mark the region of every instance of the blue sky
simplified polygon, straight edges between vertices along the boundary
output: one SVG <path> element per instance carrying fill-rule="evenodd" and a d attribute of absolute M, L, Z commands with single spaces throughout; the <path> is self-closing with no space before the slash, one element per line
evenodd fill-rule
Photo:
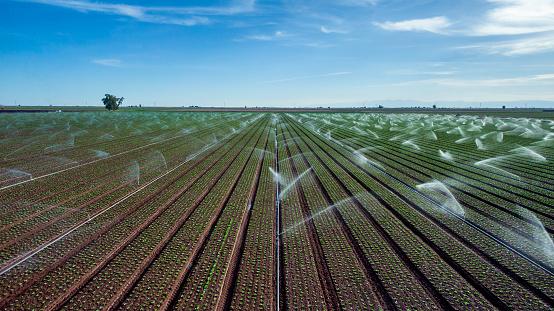
<path fill-rule="evenodd" d="M 483 101 L 554 100 L 554 0 L 344 0 L 294 1 L 216 0 L 212 1 L 140 0 L 0 0 L 0 105 L 100 105 L 105 92 L 125 97 L 124 105 L 190 106 L 319 106 L 379 100 L 417 100 L 441 103 L 448 101 Z"/>

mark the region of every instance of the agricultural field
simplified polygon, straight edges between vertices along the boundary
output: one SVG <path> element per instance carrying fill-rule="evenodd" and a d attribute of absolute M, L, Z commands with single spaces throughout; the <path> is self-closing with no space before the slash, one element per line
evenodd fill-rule
<path fill-rule="evenodd" d="M 513 310 L 554 310 L 554 169 L 554 121 L 520 118 L 393 113 L 325 113 L 120 111 L 116 112 L 16 113 L 0 116 L 0 310 Z"/>

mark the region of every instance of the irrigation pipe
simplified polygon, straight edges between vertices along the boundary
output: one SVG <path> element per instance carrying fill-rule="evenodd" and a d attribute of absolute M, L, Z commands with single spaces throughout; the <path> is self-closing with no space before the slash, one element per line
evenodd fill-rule
<path fill-rule="evenodd" d="M 278 177 L 279 172 L 278 167 L 278 159 L 277 136 L 277 122 L 276 120 L 275 129 L 275 168 L 276 176 L 275 180 L 276 194 L 276 297 L 276 310 L 279 311 L 280 301 L 280 279 L 279 244 L 280 235 L 279 231 L 280 225 L 280 205 L 279 182 Z"/>

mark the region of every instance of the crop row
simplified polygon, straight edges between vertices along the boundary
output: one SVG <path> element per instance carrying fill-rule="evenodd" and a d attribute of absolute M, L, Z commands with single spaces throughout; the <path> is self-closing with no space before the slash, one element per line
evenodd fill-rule
<path fill-rule="evenodd" d="M 170 182 L 167 185 L 168 179 L 158 181 L 146 188 L 157 190 L 153 192 L 149 191 L 144 191 L 148 196 L 142 199 L 131 197 L 139 200 L 130 200 L 124 205 L 120 205 L 104 214 L 97 220 L 100 224 L 104 223 L 93 236 L 97 239 L 67 246 L 70 253 L 68 258 L 79 260 L 83 256 L 86 258 L 103 258 L 95 252 L 102 253 L 106 251 L 105 245 L 112 245 L 113 241 L 118 241 L 124 232 L 130 232 L 140 223 L 141 219 L 145 219 L 161 205 L 163 201 L 175 194 L 175 191 L 170 189 L 179 189 L 180 185 L 191 181 L 183 176 L 194 176 L 203 170 L 204 166 L 211 162 L 201 161 L 203 162 L 197 162 L 195 166 L 177 174 L 172 174 L 167 176 Z M 216 165 L 218 162 L 218 154 L 226 154 L 225 149 L 218 149 L 221 150 L 208 156 Z M 63 266 L 58 261 L 50 263 L 58 267 L 63 270 Z M 86 251 L 78 251 L 83 248 L 92 250 L 94 254 L 88 255 Z M 201 188 L 204 183 L 199 182 L 195 184 Z M 150 207 L 142 206 L 147 202 Z M 204 178 L 205 182 L 211 178 Z M 163 193 L 167 193 L 167 195 L 159 195 Z M 103 234 L 109 230 L 109 234 Z M 168 186 L 172 184 L 176 184 L 171 187 Z"/>
<path fill-rule="evenodd" d="M 130 265 L 125 269 L 134 271 L 115 280 L 115 286 L 119 288 L 118 293 L 114 296 L 112 292 L 99 293 L 99 296 L 105 295 L 107 305 L 116 308 L 128 301 L 124 301 L 126 294 L 130 293 L 146 271 L 150 269 L 150 265 L 161 253 L 180 230 L 184 227 L 190 227 L 189 219 L 196 213 L 201 213 L 204 217 L 211 216 L 214 212 L 211 206 L 203 207 L 204 198 L 211 196 L 213 191 L 217 191 L 219 181 L 232 171 L 240 156 L 240 150 L 223 169 L 218 169 L 219 173 L 211 178 L 212 182 L 208 185 L 201 186 L 201 180 L 193 182 L 197 189 L 205 189 L 198 197 L 191 193 L 192 197 L 185 199 L 183 196 L 188 196 L 189 192 L 181 194 L 178 200 L 169 207 L 168 212 L 172 212 L 175 216 L 161 215 L 154 224 L 149 224 L 144 230 L 140 230 L 140 235 L 116 257 L 96 276 L 88 282 L 85 287 L 73 298 L 79 303 L 70 305 L 77 307 L 88 301 L 87 297 L 82 294 L 88 288 L 94 288 L 95 284 L 101 284 L 103 276 L 109 277 L 110 273 L 109 266 L 117 267 L 119 262 L 127 262 L 130 257 L 137 253 L 136 248 L 146 248 L 141 258 L 145 258 L 138 266 Z M 171 302 L 172 293 L 167 294 L 165 300 L 161 301 L 159 296 L 162 292 L 154 290 L 142 290 L 144 296 L 150 301 L 155 298 L 161 306 Z M 196 199 L 183 215 L 182 210 L 177 208 L 173 205 L 188 205 L 185 201 L 192 201 L 192 198 Z M 254 133 L 250 140 L 254 141 L 259 138 L 258 133 Z M 210 231 L 209 226 L 199 226 L 204 229 L 204 234 Z M 188 269 L 189 265 L 185 263 L 181 269 Z M 180 285 L 174 285 L 170 287 L 177 290 Z M 159 239 L 164 236 L 157 245 L 155 241 Z M 195 257 L 194 251 L 188 256 Z M 140 301 L 144 302 L 145 297 L 141 297 Z M 195 224 L 200 224 L 206 222 L 200 221 Z M 198 242 L 194 249 L 198 249 Z M 244 145 L 240 148 L 244 151 Z M 152 247 L 153 251 L 147 251 Z M 157 296 L 147 297 L 151 295 Z"/>
<path fill-rule="evenodd" d="M 359 166 L 356 162 L 352 160 L 353 157 L 345 155 L 339 155 L 345 153 L 339 148 L 337 148 L 322 141 L 316 137 L 305 132 L 304 134 L 320 141 L 320 144 L 326 145 L 326 152 L 331 153 L 331 158 L 337 165 L 347 167 L 352 167 L 349 171 L 361 181 L 366 180 L 363 184 L 366 183 L 366 191 L 370 192 L 376 192 L 380 201 L 386 206 L 388 206 L 389 210 L 398 217 L 400 217 L 399 211 L 405 212 L 408 211 L 412 213 L 412 216 L 404 221 L 405 225 L 408 227 L 413 227 L 413 224 L 407 222 L 416 215 L 416 219 L 420 218 L 421 220 L 428 221 L 429 218 L 432 219 L 429 215 L 417 215 L 419 214 L 412 209 L 415 208 L 421 209 L 418 205 L 428 208 L 428 203 L 419 199 L 417 195 L 414 198 L 407 189 L 395 190 L 395 183 L 393 182 L 389 184 L 385 176 L 380 176 L 372 181 L 367 179 L 368 177 L 378 173 L 371 174 L 367 170 Z M 424 231 L 417 234 L 431 241 L 430 237 L 436 238 L 439 237 L 446 237 L 450 236 L 448 230 L 444 233 L 444 225 L 440 223 L 445 220 L 441 220 L 441 222 L 436 222 L 435 225 L 440 224 L 442 228 L 436 233 L 429 235 L 424 235 Z M 444 219 L 448 219 L 450 223 L 452 223 L 452 219 L 449 220 L 447 215 L 442 214 L 438 211 L 433 210 L 434 214 L 438 214 Z M 446 248 L 443 249 L 439 247 L 435 246 L 435 251 L 440 251 L 444 254 L 442 256 L 447 255 L 443 252 L 450 250 Z M 490 246 L 492 243 L 485 238 L 483 241 Z M 467 265 L 467 261 L 458 262 L 459 265 Z M 524 263 L 522 264 L 531 270 L 536 270 Z M 535 292 L 544 297 L 546 295 L 540 293 L 540 291 L 532 290 Z M 407 206 L 405 202 L 412 204 L 417 203 L 417 205 L 412 205 L 412 207 Z M 502 259 L 513 258 L 513 254 Z M 448 259 L 457 262 L 455 258 L 447 258 Z M 471 243 L 463 243 L 467 246 L 471 246 Z M 472 231 L 468 228 L 464 231 Z M 477 258 L 482 262 L 483 258 Z M 388 187 L 383 190 L 383 186 Z M 402 208 L 402 206 L 406 206 L 407 208 Z M 434 228 L 435 231 L 440 228 Z M 471 237 L 475 237 L 475 235 L 470 235 Z M 509 280 L 507 284 L 511 284 Z M 469 252 L 466 249 L 466 254 Z M 496 295 L 501 297 L 501 294 Z M 338 159 L 344 159 L 342 161 Z M 397 195 L 393 195 L 395 192 Z M 502 290 L 500 289 L 500 294 Z"/>
<path fill-rule="evenodd" d="M 459 308 L 467 304 L 477 308 L 487 309 L 491 307 L 481 296 L 460 280 L 456 281 L 456 274 L 447 266 L 440 267 L 445 264 L 437 259 L 433 259 L 433 251 L 425 253 L 425 247 L 411 235 L 400 233 L 408 231 L 390 221 L 395 218 L 379 212 L 383 209 L 375 199 L 371 200 L 369 195 L 355 195 L 347 188 L 354 187 L 359 194 L 363 190 L 342 171 L 340 179 L 330 171 L 325 162 L 321 161 L 314 149 L 310 148 L 306 157 L 309 158 L 313 157 L 319 159 L 321 165 L 325 166 L 325 169 L 317 170 L 323 176 L 327 175 L 329 185 L 326 192 L 335 197 L 337 192 L 342 192 L 342 199 L 346 196 L 346 200 L 336 206 L 333 212 L 343 214 L 345 218 L 350 220 L 345 225 L 355 227 L 356 238 L 368 252 L 368 256 L 372 257 L 370 251 L 375 252 L 375 245 L 379 243 L 389 250 L 380 256 L 388 256 L 377 261 L 372 261 L 388 293 L 392 298 L 398 308 L 403 309 L 419 305 L 423 306 L 434 304 L 439 308 L 449 308 L 451 304 Z M 380 233 L 374 240 L 366 244 L 366 239 L 370 232 L 376 232 Z M 454 296 L 456 292 L 466 293 L 467 296 L 462 298 Z M 362 205 L 362 201 L 367 204 L 368 199 L 371 207 L 369 211 Z M 444 284 L 444 280 L 452 280 L 452 283 Z M 357 235 L 361 230 L 366 231 L 361 235 Z M 391 266 L 393 262 L 397 263 L 398 267 Z M 359 223 L 361 228 L 356 228 Z M 318 163 L 314 159 L 313 164 Z M 399 276 L 405 278 L 399 280 Z"/>

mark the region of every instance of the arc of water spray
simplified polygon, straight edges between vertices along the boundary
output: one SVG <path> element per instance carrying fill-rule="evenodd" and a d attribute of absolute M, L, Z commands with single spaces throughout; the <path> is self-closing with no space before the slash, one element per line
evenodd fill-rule
<path fill-rule="evenodd" d="M 275 182 L 280 184 L 283 185 L 284 183 L 282 179 L 282 176 L 278 173 L 271 167 L 269 167 L 270 172 L 274 175 L 274 180 Z"/>
<path fill-rule="evenodd" d="M 279 235 L 282 235 L 305 223 L 327 212 L 333 208 L 335 208 L 344 203 L 352 200 L 352 197 L 349 197 L 349 198 L 342 200 L 327 207 L 317 212 L 312 214 L 308 217 L 296 223 L 280 233 Z"/>
<path fill-rule="evenodd" d="M 32 179 L 33 178 L 31 173 L 29 173 L 15 169 L 8 169 L 4 172 L 0 172 L 0 183 L 4 183 L 11 180 L 13 183 L 13 179 L 18 179 L 22 176 L 26 176 L 23 178 L 28 178 L 28 180 Z M 0 171 L 2 170 L 0 167 Z"/>
<path fill-rule="evenodd" d="M 14 169 L 5 169 L 7 170 L 1 173 L 0 172 L 0 176 L 2 176 L 10 174 L 26 175 L 30 175 L 33 176 L 31 174 L 20 170 Z"/>
<path fill-rule="evenodd" d="M 477 149 L 482 150 L 486 150 L 486 149 L 484 145 L 480 139 L 478 138 L 476 138 L 475 141 L 475 143 L 477 147 Z"/>
<path fill-rule="evenodd" d="M 518 206 L 520 213 L 530 219 L 534 223 L 532 235 L 533 236 L 532 241 L 540 247 L 539 251 L 543 252 L 545 256 L 546 256 L 550 259 L 554 258 L 554 243 L 549 233 L 545 229 L 543 224 L 533 212 L 520 206 Z"/>
<path fill-rule="evenodd" d="M 432 130 L 428 132 L 427 132 L 424 137 L 427 139 L 432 140 L 436 140 L 438 139 L 434 131 Z"/>
<path fill-rule="evenodd" d="M 100 150 L 90 149 L 88 149 L 95 153 L 95 157 L 104 158 L 109 156 L 110 154 L 106 152 Z"/>
<path fill-rule="evenodd" d="M 408 140 L 404 142 L 403 141 L 402 145 L 409 146 L 419 151 L 420 149 L 420 147 L 418 146 L 410 140 Z"/>
<path fill-rule="evenodd" d="M 38 142 L 34 142 L 32 143 L 19 148 L 16 150 L 9 153 L 4 156 L 4 159 L 7 160 L 9 156 L 10 156 L 15 153 L 16 153 L 21 150 L 26 148 L 37 143 Z"/>
<path fill-rule="evenodd" d="M 462 138 L 455 141 L 455 143 L 459 144 L 461 143 L 465 143 L 470 141 L 474 138 L 472 137 L 464 137 L 466 138 Z"/>
<path fill-rule="evenodd" d="M 499 168 L 487 163 L 494 160 L 498 160 L 503 158 L 505 157 L 495 157 L 497 158 L 484 159 L 486 160 L 479 161 L 474 163 L 475 166 L 487 167 L 501 172 L 509 176 L 518 180 L 521 180 L 521 177 L 515 174 L 509 172 L 505 170 Z"/>
<path fill-rule="evenodd" d="M 353 153 L 359 160 L 359 164 L 369 163 L 370 165 L 375 166 L 379 168 L 384 171 L 386 171 L 386 170 L 380 163 L 370 160 L 361 153 L 360 150 L 367 149 L 369 148 L 364 148 L 362 149 L 361 149 L 353 151 Z"/>
<path fill-rule="evenodd" d="M 282 199 L 283 195 L 297 182 L 306 174 L 310 171 L 311 171 L 312 168 L 309 168 L 301 174 L 289 184 L 283 189 L 279 195 L 279 199 Z"/>
<path fill-rule="evenodd" d="M 291 157 L 280 160 L 278 163 L 280 163 L 284 161 L 288 161 L 287 160 L 296 158 L 296 157 L 312 153 L 313 152 L 306 152 L 304 153 L 298 154 Z"/>
<path fill-rule="evenodd" d="M 428 183 L 417 185 L 416 188 L 420 193 L 426 192 L 442 206 L 447 209 L 461 217 L 465 218 L 465 211 L 454 196 L 446 186 L 441 182 L 437 180 Z"/>
<path fill-rule="evenodd" d="M 375 139 L 379 139 L 379 136 L 377 134 L 372 131 L 368 129 L 365 130 L 365 131 L 373 136 L 374 136 Z"/>
<path fill-rule="evenodd" d="M 327 138 L 330 139 L 331 139 L 331 135 L 334 130 L 334 129 L 330 130 L 329 130 L 326 135 Z"/>
<path fill-rule="evenodd" d="M 509 151 L 516 153 L 516 155 L 526 156 L 530 158 L 539 162 L 547 162 L 547 159 L 543 156 L 527 147 L 520 147 Z"/>
<path fill-rule="evenodd" d="M 389 139 L 389 141 L 395 141 L 400 139 L 408 135 L 406 134 L 401 134 L 396 136 L 395 136 Z"/>
<path fill-rule="evenodd" d="M 443 152 L 443 151 L 439 149 L 438 151 L 440 156 L 445 159 L 450 161 L 454 161 L 454 159 L 451 153 L 448 151 Z"/>
<path fill-rule="evenodd" d="M 286 133 L 283 132 L 279 134 L 274 137 L 277 138 L 278 138 L 278 137 L 283 135 Z"/>

